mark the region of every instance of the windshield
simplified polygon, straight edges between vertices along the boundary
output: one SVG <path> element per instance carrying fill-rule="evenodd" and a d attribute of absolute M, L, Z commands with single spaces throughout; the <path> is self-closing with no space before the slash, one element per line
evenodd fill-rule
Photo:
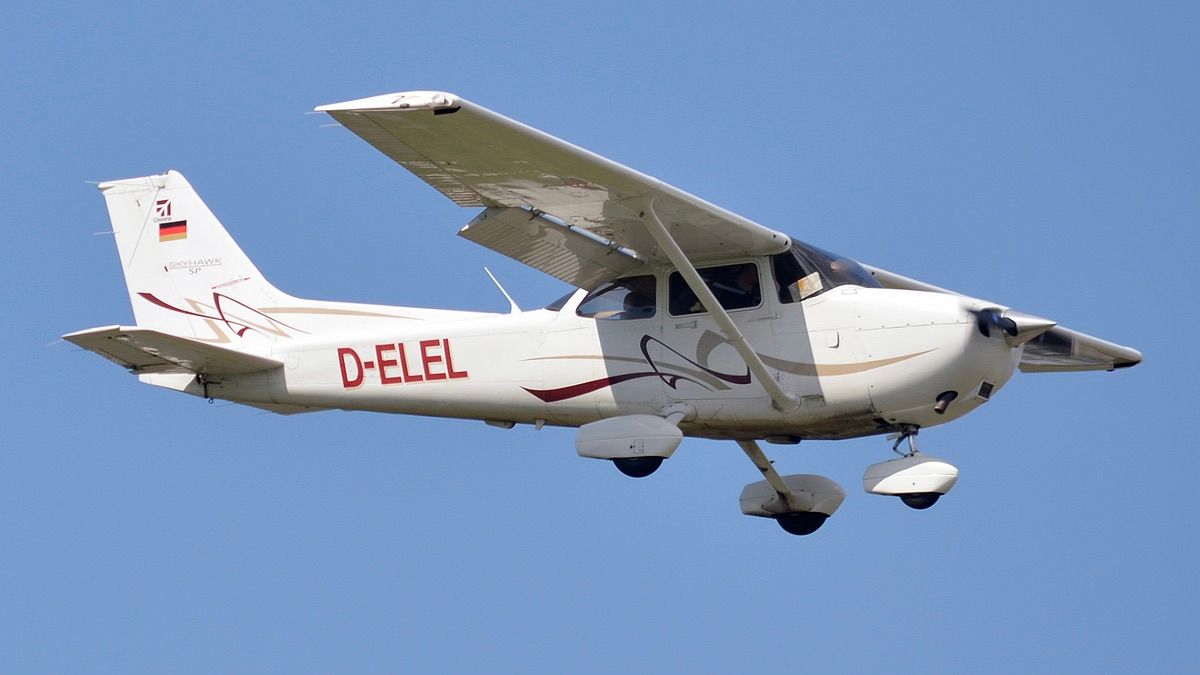
<path fill-rule="evenodd" d="M 795 303 L 840 285 L 854 285 L 871 288 L 881 288 L 880 283 L 855 261 L 807 244 L 795 242 L 790 250 L 772 257 L 772 265 L 780 301 L 784 303 Z"/>

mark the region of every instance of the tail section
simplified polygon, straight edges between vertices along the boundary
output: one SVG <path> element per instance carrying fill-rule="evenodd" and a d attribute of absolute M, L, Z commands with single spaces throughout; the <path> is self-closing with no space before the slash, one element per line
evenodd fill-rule
<path fill-rule="evenodd" d="M 107 182 L 99 186 L 106 200 L 137 326 L 172 335 L 254 351 L 276 337 L 290 337 L 294 329 L 269 315 L 270 310 L 295 301 L 271 285 L 251 262 L 183 176 L 176 171 L 161 175 Z"/>
<path fill-rule="evenodd" d="M 319 409 L 278 401 L 284 363 L 280 342 L 317 335 L 375 333 L 393 334 L 419 322 L 472 319 L 483 313 L 301 299 L 285 294 L 269 284 L 181 174 L 171 170 L 165 174 L 102 183 L 99 187 L 106 201 L 136 322 L 135 326 L 107 326 L 64 335 L 66 340 L 100 355 L 138 375 L 143 382 L 199 396 L 210 396 L 210 385 L 216 383 L 218 396 L 283 414 L 313 411 Z"/>

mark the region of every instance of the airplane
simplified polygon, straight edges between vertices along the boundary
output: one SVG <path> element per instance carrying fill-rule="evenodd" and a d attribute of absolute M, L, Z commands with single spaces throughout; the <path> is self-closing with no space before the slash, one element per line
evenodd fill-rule
<path fill-rule="evenodd" d="M 788 533 L 805 536 L 819 529 L 843 502 L 846 493 L 834 480 L 813 474 L 780 475 L 759 444 L 889 435 L 896 458 L 868 465 L 862 481 L 865 492 L 895 497 L 914 509 L 928 509 L 954 486 L 959 470 L 947 461 L 917 452 L 918 430 L 957 420 L 986 403 L 1020 370 L 1027 372 L 1114 370 L 1139 364 L 1139 351 L 1059 326 L 1056 322 L 929 284 L 820 249 L 735 214 L 658 180 L 448 93 L 412 90 L 316 107 L 460 206 L 481 209 L 457 234 L 563 281 L 576 289 L 541 309 L 496 313 L 311 300 L 289 296 L 268 282 L 179 172 L 101 183 L 136 323 L 65 334 L 65 339 L 125 367 L 143 382 L 208 399 L 222 399 L 286 415 L 334 409 L 473 419 L 506 429 L 521 425 L 576 427 L 575 448 L 582 457 L 611 461 L 621 473 L 640 479 L 655 472 L 687 436 L 733 441 L 763 475 L 739 495 L 743 514 L 773 519 Z"/>

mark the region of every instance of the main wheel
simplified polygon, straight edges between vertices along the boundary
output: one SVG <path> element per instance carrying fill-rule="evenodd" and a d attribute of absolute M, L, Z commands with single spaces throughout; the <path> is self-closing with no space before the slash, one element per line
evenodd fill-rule
<path fill-rule="evenodd" d="M 942 495 L 935 492 L 929 492 L 927 493 L 921 493 L 903 494 L 899 495 L 902 502 L 911 508 L 918 510 L 928 509 L 936 503 Z"/>
<path fill-rule="evenodd" d="M 612 460 L 618 470 L 627 476 L 638 478 L 647 477 L 656 471 L 661 465 L 664 459 L 663 457 L 651 456 L 646 457 L 628 458 L 618 458 Z"/>
<path fill-rule="evenodd" d="M 817 512 L 798 512 L 776 516 L 775 518 L 780 527 L 791 535 L 808 535 L 818 530 L 828 518 L 828 514 Z"/>

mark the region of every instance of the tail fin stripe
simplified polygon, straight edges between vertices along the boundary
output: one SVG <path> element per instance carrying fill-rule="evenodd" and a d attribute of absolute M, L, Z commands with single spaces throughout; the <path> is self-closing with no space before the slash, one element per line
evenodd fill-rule
<path fill-rule="evenodd" d="M 265 335 L 258 327 L 230 319 L 226 314 L 222 306 L 222 299 L 232 302 L 264 318 L 273 325 L 282 326 L 297 332 L 307 334 L 307 332 L 276 319 L 235 299 L 216 292 L 213 293 L 214 306 L 218 312 L 216 316 L 201 313 L 184 309 L 170 304 L 151 293 L 143 292 L 137 292 L 139 296 L 149 302 L 167 310 L 204 319 L 222 322 L 240 338 L 250 329 Z M 287 335 L 277 330 L 272 332 L 276 334 Z"/>

